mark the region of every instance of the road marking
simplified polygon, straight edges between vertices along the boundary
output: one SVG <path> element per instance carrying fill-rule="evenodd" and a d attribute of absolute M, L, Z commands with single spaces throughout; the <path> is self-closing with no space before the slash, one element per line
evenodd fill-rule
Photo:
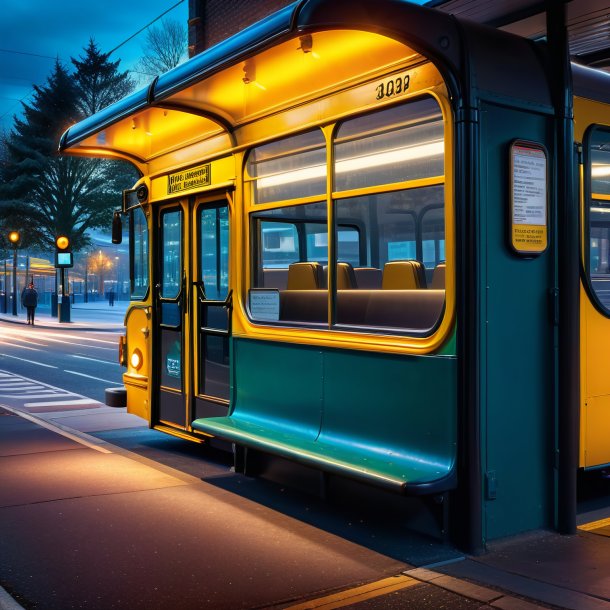
<path fill-rule="evenodd" d="M 118 341 L 112 341 L 93 338 L 87 336 L 66 334 L 65 335 L 62 331 L 61 335 L 56 335 L 51 333 L 45 332 L 38 332 L 34 331 L 37 337 L 44 337 L 48 339 L 57 342 L 74 344 L 68 341 L 63 341 L 57 337 L 60 336 L 65 339 L 70 339 L 85 340 L 97 343 L 112 345 L 118 345 Z"/>
<path fill-rule="evenodd" d="M 92 399 L 84 398 L 83 399 L 67 400 L 52 401 L 42 402 L 32 402 L 24 403 L 23 407 L 49 407 L 61 405 L 70 405 L 93 404 L 99 402 Z"/>
<path fill-rule="evenodd" d="M 109 383 L 115 385 L 120 386 L 123 384 L 119 381 L 112 381 L 105 379 L 93 376 L 78 372 L 69 370 L 64 370 L 64 372 L 80 376 L 87 378 L 101 381 Z"/>
<path fill-rule="evenodd" d="M 0 353 L 0 357 L 4 357 L 11 358 L 44 367 L 57 369 L 59 367 L 52 365 L 44 364 L 39 362 L 15 356 Z"/>
<path fill-rule="evenodd" d="M 120 366 L 119 362 L 109 361 L 78 355 L 72 354 L 71 356 L 75 358 L 87 360 L 96 362 L 100 362 L 115 365 Z"/>
<path fill-rule="evenodd" d="M 31 382 L 37 386 L 37 391 L 41 391 L 41 394 L 36 396 L 26 393 L 28 398 L 48 398 L 60 396 L 73 397 L 81 398 L 83 396 L 49 384 L 43 383 L 30 378 L 5 371 L 0 369 L 0 383 L 6 383 L 6 381 L 10 379 L 17 381 Z"/>
<path fill-rule="evenodd" d="M 329 610 L 355 604 L 366 600 L 388 594 L 395 591 L 421 584 L 421 581 L 402 575 L 387 578 L 370 584 L 346 590 L 339 593 L 330 595 L 288 607 L 284 610 L 312 610 L 316 609 Z"/>
<path fill-rule="evenodd" d="M 76 434 L 70 432 L 58 424 L 55 424 L 31 414 L 3 405 L 2 408 L 7 410 L 16 415 L 47 429 L 79 443 L 97 451 L 108 454 L 113 453 L 112 451 L 106 448 L 88 440 L 95 438 L 88 435 L 84 438 Z M 99 442 L 106 444 L 104 440 Z"/>
<path fill-rule="evenodd" d="M 24 349 L 34 351 L 42 351 L 41 349 L 37 348 L 30 347 L 25 345 L 15 344 L 17 343 L 11 343 L 7 341 L 0 341 L 0 344 L 12 347 L 15 347 L 19 349 Z"/>

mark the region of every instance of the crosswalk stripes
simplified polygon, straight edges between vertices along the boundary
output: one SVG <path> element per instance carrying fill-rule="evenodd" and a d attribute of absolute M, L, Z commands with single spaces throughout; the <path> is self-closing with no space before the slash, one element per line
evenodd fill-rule
<path fill-rule="evenodd" d="M 14 405 L 18 405 L 26 410 L 39 411 L 63 405 L 73 408 L 84 407 L 88 405 L 100 406 L 98 402 L 75 393 L 30 379 L 4 370 L 0 370 L 0 400 L 4 400 Z"/>

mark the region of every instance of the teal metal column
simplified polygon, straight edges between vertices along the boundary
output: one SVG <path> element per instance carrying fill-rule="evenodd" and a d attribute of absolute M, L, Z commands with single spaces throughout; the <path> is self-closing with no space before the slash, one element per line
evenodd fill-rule
<path fill-rule="evenodd" d="M 569 45 L 566 22 L 566 1 L 546 0 L 547 26 L 547 37 L 552 65 L 551 84 L 555 109 L 557 146 L 557 218 L 559 309 L 559 345 L 557 390 L 558 398 L 557 520 L 558 531 L 565 534 L 574 534 L 576 529 L 577 472 L 578 466 L 580 379 L 579 356 L 580 351 L 579 272 L 579 204 L 574 173 L 574 149 L 573 96 Z"/>

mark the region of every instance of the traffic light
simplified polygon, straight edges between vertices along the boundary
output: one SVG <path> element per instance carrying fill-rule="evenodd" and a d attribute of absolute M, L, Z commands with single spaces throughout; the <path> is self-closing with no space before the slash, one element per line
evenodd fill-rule
<path fill-rule="evenodd" d="M 73 254 L 71 250 L 71 243 L 69 238 L 64 235 L 59 235 L 55 241 L 56 248 L 55 257 L 55 268 L 69 268 L 73 267 Z"/>

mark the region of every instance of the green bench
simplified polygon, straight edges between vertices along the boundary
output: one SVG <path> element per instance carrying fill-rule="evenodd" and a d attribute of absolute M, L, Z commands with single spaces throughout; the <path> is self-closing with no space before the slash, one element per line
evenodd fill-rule
<path fill-rule="evenodd" d="M 409 495 L 440 494 L 456 487 L 456 360 L 451 357 L 410 357 L 330 350 L 246 340 L 234 340 L 235 374 L 234 384 L 236 388 L 233 412 L 229 416 L 196 419 L 191 425 L 197 430 L 255 450 L 283 457 L 330 473 L 337 474 Z"/>

